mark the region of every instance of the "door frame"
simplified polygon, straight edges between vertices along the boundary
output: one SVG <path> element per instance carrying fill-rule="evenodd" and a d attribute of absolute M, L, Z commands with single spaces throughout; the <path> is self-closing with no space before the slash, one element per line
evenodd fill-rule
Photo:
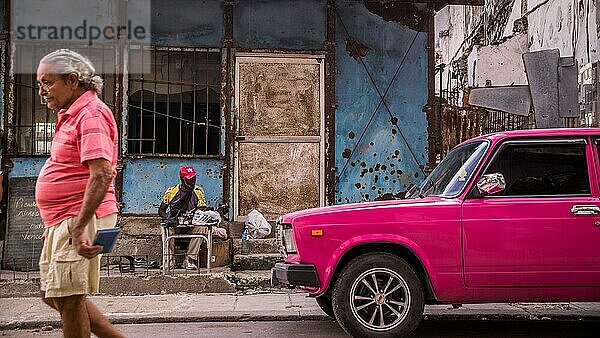
<path fill-rule="evenodd" d="M 325 130 L 325 55 L 317 54 L 293 54 L 271 53 L 235 53 L 235 62 L 234 98 L 233 117 L 233 129 L 234 133 L 233 142 L 233 220 L 237 222 L 242 222 L 246 220 L 246 215 L 239 215 L 239 145 L 240 141 L 244 142 L 265 143 L 293 143 L 298 142 L 319 143 L 319 180 L 318 184 L 319 192 L 319 206 L 325 205 Z M 304 64 L 315 64 L 319 66 L 319 136 L 299 136 L 245 137 L 243 141 L 238 139 L 239 133 L 240 80 L 240 74 L 239 69 L 240 63 L 276 63 Z"/>

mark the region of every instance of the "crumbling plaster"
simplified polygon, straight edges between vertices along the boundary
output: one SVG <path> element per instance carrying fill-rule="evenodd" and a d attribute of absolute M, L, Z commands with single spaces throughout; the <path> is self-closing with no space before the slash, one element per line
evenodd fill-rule
<path fill-rule="evenodd" d="M 559 49 L 561 56 L 575 56 L 579 66 L 598 60 L 598 29 L 597 0 L 487 0 L 485 7 L 465 6 L 448 6 L 435 15 L 437 65 L 443 63 L 447 65 L 440 79 L 439 72 L 436 78 L 436 89 L 439 93 L 440 84 L 444 90 L 459 88 L 465 85 L 473 86 L 525 84 L 521 53 L 550 49 Z M 461 73 L 464 62 L 455 62 L 461 59 L 467 59 L 467 77 L 456 76 Z"/>

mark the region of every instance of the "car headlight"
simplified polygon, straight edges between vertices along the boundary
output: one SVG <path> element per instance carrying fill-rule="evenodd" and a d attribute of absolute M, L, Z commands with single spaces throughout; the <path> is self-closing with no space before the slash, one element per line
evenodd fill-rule
<path fill-rule="evenodd" d="M 282 255 L 286 256 L 291 253 L 299 253 L 296 249 L 296 242 L 294 239 L 294 232 L 292 229 L 292 225 L 288 223 L 281 223 L 281 216 L 277 221 L 277 237 L 279 245 L 278 246 L 279 251 Z"/>
<path fill-rule="evenodd" d="M 289 254 L 290 253 L 297 253 L 297 250 L 292 227 L 290 224 L 284 224 L 283 227 L 283 235 L 282 242 L 285 252 Z"/>

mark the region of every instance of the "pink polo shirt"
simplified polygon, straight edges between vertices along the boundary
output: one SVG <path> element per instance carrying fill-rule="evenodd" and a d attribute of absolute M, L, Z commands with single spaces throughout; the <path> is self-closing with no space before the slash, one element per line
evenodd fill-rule
<path fill-rule="evenodd" d="M 112 163 L 113 178 L 116 174 L 118 132 L 114 117 L 110 109 L 99 99 L 94 91 L 89 90 L 83 94 L 66 110 L 59 110 L 58 115 L 58 120 L 51 147 L 50 156 L 43 167 L 37 180 L 36 189 L 36 202 L 40 211 L 41 218 L 47 228 L 58 224 L 64 220 L 78 215 L 82 204 L 85 190 L 89 176 L 89 169 L 85 162 L 90 160 L 103 158 Z M 96 217 L 100 218 L 118 212 L 114 186 L 112 181 L 106 195 L 96 211 Z"/>

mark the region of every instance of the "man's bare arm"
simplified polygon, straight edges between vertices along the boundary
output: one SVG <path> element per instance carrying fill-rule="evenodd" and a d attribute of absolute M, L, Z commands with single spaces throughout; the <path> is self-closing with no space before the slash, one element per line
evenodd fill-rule
<path fill-rule="evenodd" d="M 93 216 L 96 210 L 104 198 L 113 178 L 111 165 L 110 162 L 104 159 L 95 159 L 86 162 L 90 170 L 90 176 L 87 183 L 84 195 L 83 203 L 80 211 L 75 221 L 75 225 L 72 231 L 73 242 L 79 254 L 87 258 L 92 258 L 101 252 L 102 248 L 99 246 L 93 246 L 89 237 L 85 232 L 86 226 Z"/>
<path fill-rule="evenodd" d="M 162 202 L 158 210 L 158 212 L 159 216 L 165 219 L 168 217 L 166 210 L 168 206 L 168 204 L 166 204 L 163 202 Z"/>

